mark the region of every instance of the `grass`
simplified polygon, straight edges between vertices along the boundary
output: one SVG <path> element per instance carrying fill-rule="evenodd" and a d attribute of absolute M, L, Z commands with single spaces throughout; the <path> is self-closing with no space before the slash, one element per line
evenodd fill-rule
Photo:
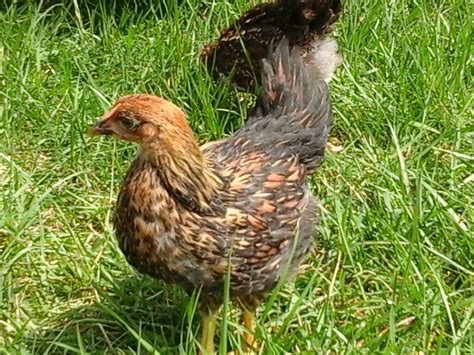
<path fill-rule="evenodd" d="M 195 353 L 199 330 L 195 314 L 195 297 L 135 273 L 126 263 L 116 245 L 111 225 L 111 213 L 118 188 L 136 148 L 106 139 L 90 139 L 83 133 L 116 97 L 127 93 L 150 92 L 167 97 L 185 109 L 195 133 L 204 141 L 224 137 L 242 125 L 248 103 L 237 99 L 235 90 L 225 83 L 213 83 L 198 63 L 199 48 L 251 4 L 247 1 L 171 0 L 117 3 L 101 1 L 43 2 L 34 0 L 1 4 L 0 91 L 0 353 Z M 295 352 L 473 353 L 474 349 L 473 322 L 474 243 L 472 225 L 474 139 L 470 8 L 468 1 L 345 0 L 345 12 L 336 31 L 345 62 L 331 86 L 336 122 L 331 141 L 344 147 L 340 154 L 328 154 L 327 161 L 311 182 L 315 194 L 321 200 L 323 209 L 318 252 L 311 256 L 307 271 L 293 284 L 286 285 L 272 302 L 261 309 L 256 333 L 264 354 Z M 237 346 L 237 314 L 231 309 L 223 324 L 220 350 Z"/>

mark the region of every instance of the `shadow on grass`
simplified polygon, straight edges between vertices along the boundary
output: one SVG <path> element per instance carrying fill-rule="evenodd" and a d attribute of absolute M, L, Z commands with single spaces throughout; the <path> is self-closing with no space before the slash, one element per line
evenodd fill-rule
<path fill-rule="evenodd" d="M 90 295 L 86 299 L 82 298 L 70 299 L 69 309 L 48 320 L 43 329 L 38 330 L 35 335 L 22 336 L 20 343 L 34 353 L 57 353 L 67 351 L 101 353 L 123 351 L 143 352 L 176 353 L 180 352 L 191 353 L 195 352 L 194 335 L 197 331 L 197 317 L 194 313 L 192 302 L 183 291 L 144 277 L 134 276 L 119 281 L 112 287 L 97 286 L 81 292 Z"/>

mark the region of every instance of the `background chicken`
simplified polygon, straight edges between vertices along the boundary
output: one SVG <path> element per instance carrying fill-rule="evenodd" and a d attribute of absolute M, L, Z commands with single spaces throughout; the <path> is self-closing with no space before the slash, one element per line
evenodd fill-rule
<path fill-rule="evenodd" d="M 119 244 L 129 263 L 143 273 L 180 285 L 189 291 L 201 288 L 202 311 L 205 312 L 202 345 L 206 351 L 212 352 L 216 313 L 221 304 L 226 274 L 230 272 L 230 296 L 243 308 L 243 319 L 250 332 L 246 338 L 249 346 L 253 342 L 253 313 L 263 296 L 275 286 L 288 263 L 291 273 L 295 270 L 311 247 L 317 222 L 316 203 L 306 186 L 306 179 L 322 164 L 325 146 L 332 122 L 331 110 L 326 83 L 316 78 L 318 74 L 314 67 L 305 66 L 297 53 L 290 54 L 286 39 L 276 49 L 274 53 L 263 65 L 263 90 L 259 104 L 245 126 L 231 137 L 199 148 L 182 111 L 175 105 L 161 98 L 150 95 L 131 95 L 120 99 L 113 107 L 92 129 L 91 134 L 110 134 L 127 141 L 138 143 L 141 148 L 128 173 L 119 195 L 114 223 Z"/>
<path fill-rule="evenodd" d="M 328 81 L 334 71 L 341 62 L 335 41 L 329 39 L 328 35 L 332 30 L 332 25 L 339 17 L 341 10 L 341 0 L 278 0 L 274 2 L 258 5 L 244 14 L 232 25 L 222 32 L 217 42 L 206 45 L 202 51 L 201 56 L 208 68 L 215 77 L 221 74 L 228 75 L 232 73 L 232 81 L 242 88 L 247 89 L 251 86 L 255 78 L 260 78 L 261 66 L 261 60 L 267 56 L 272 45 L 278 44 L 283 37 L 289 38 L 290 47 L 296 47 L 306 61 L 319 66 L 317 78 Z"/>

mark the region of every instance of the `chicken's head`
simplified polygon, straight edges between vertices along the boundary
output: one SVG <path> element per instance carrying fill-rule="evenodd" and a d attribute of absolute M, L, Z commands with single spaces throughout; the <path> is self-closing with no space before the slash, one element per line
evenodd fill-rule
<path fill-rule="evenodd" d="M 113 106 L 89 131 L 89 135 L 112 135 L 125 141 L 138 143 L 144 150 L 176 152 L 191 153 L 188 148 L 196 146 L 192 131 L 187 123 L 185 116 L 181 109 L 172 103 L 162 98 L 156 96 L 145 94 L 135 94 L 120 98 Z"/>

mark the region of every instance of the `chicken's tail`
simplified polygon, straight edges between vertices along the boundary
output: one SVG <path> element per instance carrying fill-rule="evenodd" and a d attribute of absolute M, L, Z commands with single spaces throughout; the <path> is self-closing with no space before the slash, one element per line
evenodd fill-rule
<path fill-rule="evenodd" d="M 260 132 L 262 136 L 272 136 L 276 146 L 283 146 L 298 155 L 310 174 L 320 166 L 324 157 L 324 152 L 333 120 L 328 88 L 321 71 L 320 66 L 307 63 L 296 49 L 290 51 L 288 41 L 284 38 L 275 48 L 268 58 L 263 61 L 262 72 L 262 90 L 257 105 L 249 119 L 248 126 Z"/>

